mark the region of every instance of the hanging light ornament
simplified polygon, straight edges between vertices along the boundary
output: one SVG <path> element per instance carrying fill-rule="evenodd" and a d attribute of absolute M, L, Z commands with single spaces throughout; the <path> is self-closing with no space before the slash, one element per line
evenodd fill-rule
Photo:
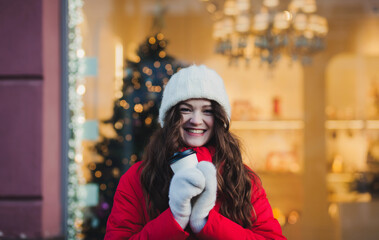
<path fill-rule="evenodd" d="M 303 63 L 308 65 L 311 61 L 311 56 L 315 53 L 324 49 L 324 39 L 328 32 L 328 24 L 326 18 L 315 14 L 317 8 L 315 0 L 292 0 L 289 6 L 289 8 L 292 13 L 294 17 L 293 23 L 293 27 L 292 42 L 290 51 L 293 59 L 298 59 Z"/>
<path fill-rule="evenodd" d="M 251 5 L 251 0 L 227 0 L 220 2 L 220 0 L 206 1 L 208 6 L 212 6 L 212 11 L 208 10 L 216 20 L 214 26 L 213 36 L 216 41 L 216 52 L 229 57 L 232 64 L 235 60 L 243 58 L 249 61 L 254 54 L 259 57 L 262 62 L 266 62 L 273 67 L 283 53 L 289 54 L 295 60 L 299 60 L 303 63 L 310 63 L 311 57 L 314 53 L 324 49 L 324 39 L 328 31 L 327 21 L 325 18 L 315 14 L 317 8 L 315 0 L 291 0 L 288 10 L 279 10 L 280 7 L 279 0 L 262 0 L 261 5 L 257 10 L 253 11 L 256 7 Z"/>
<path fill-rule="evenodd" d="M 252 27 L 252 33 L 256 36 L 255 41 L 256 51 L 260 58 L 262 62 L 267 62 L 271 67 L 280 57 L 282 49 L 288 44 L 288 35 L 287 31 L 290 26 L 290 16 L 287 11 L 279 12 L 277 10 L 280 1 L 274 0 L 264 0 L 263 5 L 258 13 L 254 17 L 254 23 Z"/>
<path fill-rule="evenodd" d="M 248 40 L 250 27 L 250 17 L 249 13 L 250 5 L 250 0 L 226 0 L 223 6 L 223 14 L 219 20 L 215 22 L 213 36 L 217 40 L 216 52 L 230 57 L 232 59 L 242 57 L 246 54 L 245 50 L 248 44 Z"/>

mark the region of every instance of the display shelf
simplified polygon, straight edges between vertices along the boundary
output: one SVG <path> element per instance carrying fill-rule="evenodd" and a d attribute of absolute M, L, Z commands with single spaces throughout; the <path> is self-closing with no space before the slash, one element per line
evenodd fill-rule
<path fill-rule="evenodd" d="M 354 175 L 351 173 L 328 173 L 327 177 L 327 181 L 330 183 L 350 183 L 354 181 Z"/>
<path fill-rule="evenodd" d="M 256 173 L 260 176 L 274 177 L 279 176 L 284 177 L 282 176 L 291 177 L 298 177 L 302 176 L 302 171 L 299 171 L 301 170 L 295 172 L 287 171 L 279 171 L 261 170 L 257 170 Z"/>
<path fill-rule="evenodd" d="M 254 163 L 253 169 L 264 173 L 285 174 L 298 173 L 302 171 L 303 159 L 303 135 L 302 131 L 303 123 L 302 121 L 259 121 L 239 122 L 241 121 L 232 123 L 231 131 L 237 135 L 243 147 L 243 157 L 248 161 Z"/>
<path fill-rule="evenodd" d="M 255 120 L 253 121 L 231 121 L 231 130 L 302 130 L 304 127 L 304 122 L 300 120 Z"/>
<path fill-rule="evenodd" d="M 371 194 L 367 193 L 362 193 L 352 192 L 348 192 L 350 193 L 340 194 L 329 194 L 328 199 L 329 202 L 338 203 L 361 202 L 370 202 L 372 201 L 372 197 Z"/>
<path fill-rule="evenodd" d="M 325 124 L 325 128 L 329 130 L 341 130 L 348 129 L 357 130 L 370 129 L 375 130 L 379 130 L 379 120 L 327 120 Z"/>

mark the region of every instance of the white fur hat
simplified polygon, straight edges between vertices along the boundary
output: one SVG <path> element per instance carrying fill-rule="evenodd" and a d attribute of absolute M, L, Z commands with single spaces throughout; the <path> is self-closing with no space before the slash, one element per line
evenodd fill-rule
<path fill-rule="evenodd" d="M 164 90 L 161 105 L 159 111 L 159 121 L 162 127 L 164 126 L 164 119 L 168 110 L 179 102 L 194 98 L 203 98 L 216 101 L 223 107 L 228 116 L 229 120 L 231 116 L 231 108 L 222 78 L 213 70 L 203 65 L 199 66 L 194 65 L 182 69 L 173 75 L 166 86 Z"/>

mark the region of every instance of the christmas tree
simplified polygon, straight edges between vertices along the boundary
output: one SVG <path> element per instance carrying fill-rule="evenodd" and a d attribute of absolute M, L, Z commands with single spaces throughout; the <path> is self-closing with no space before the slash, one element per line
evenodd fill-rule
<path fill-rule="evenodd" d="M 141 160 L 144 148 L 148 142 L 149 138 L 158 127 L 158 118 L 159 108 L 163 90 L 172 74 L 179 70 L 181 64 L 166 53 L 165 49 L 167 45 L 167 41 L 162 33 L 159 33 L 147 38 L 145 42 L 139 46 L 137 53 L 138 57 L 137 61 L 126 61 L 125 76 L 123 79 L 122 96 L 114 102 L 114 112 L 112 117 L 103 123 L 112 124 L 117 136 L 113 138 L 102 136 L 100 141 L 95 146 L 96 152 L 102 157 L 103 161 L 99 163 L 91 163 L 89 166 L 92 176 L 92 182 L 98 184 L 99 188 L 99 202 L 98 206 L 88 209 L 85 213 L 87 219 L 83 226 L 83 232 L 86 239 L 104 239 L 107 219 L 110 213 L 112 207 L 114 194 L 121 175 L 135 162 Z"/>

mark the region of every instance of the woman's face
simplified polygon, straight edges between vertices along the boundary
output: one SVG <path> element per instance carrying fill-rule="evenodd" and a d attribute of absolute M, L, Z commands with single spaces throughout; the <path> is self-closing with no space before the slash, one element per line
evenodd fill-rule
<path fill-rule="evenodd" d="M 181 116 L 181 123 L 180 132 L 182 139 L 187 146 L 195 147 L 199 147 L 205 145 L 211 138 L 213 134 L 214 117 L 213 112 L 212 106 L 210 101 L 205 99 L 189 99 L 179 105 Z"/>

